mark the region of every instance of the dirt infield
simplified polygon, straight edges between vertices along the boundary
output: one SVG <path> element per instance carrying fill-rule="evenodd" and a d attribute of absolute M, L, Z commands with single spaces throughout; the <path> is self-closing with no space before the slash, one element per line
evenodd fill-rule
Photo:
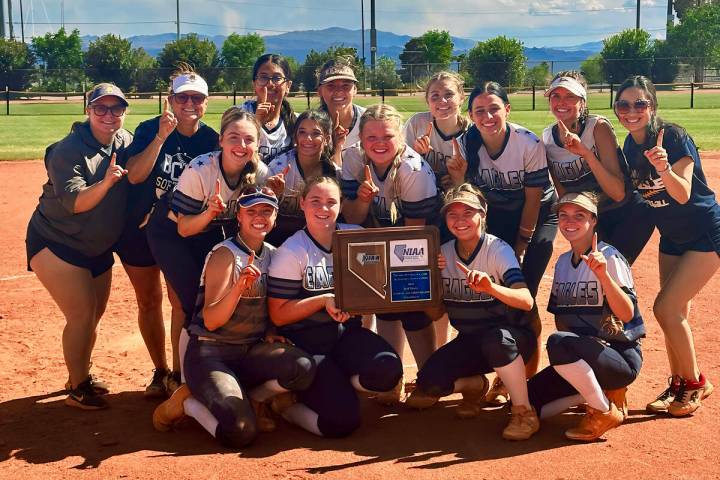
<path fill-rule="evenodd" d="M 141 397 L 152 366 L 136 326 L 136 309 L 133 291 L 121 267 L 114 269 L 113 288 L 107 311 L 102 321 L 94 357 L 94 372 L 111 384 L 110 410 L 88 413 L 65 407 L 61 390 L 67 376 L 61 350 L 62 315 L 34 275 L 26 271 L 24 243 L 25 229 L 46 176 L 42 162 L 0 162 L 0 211 L 2 215 L 4 244 L 0 250 L 0 391 L 0 478 L 252 478 L 295 479 L 317 477 L 330 479 L 465 478 L 519 479 L 526 478 L 720 478 L 720 392 L 708 400 L 695 416 L 684 419 L 647 416 L 643 405 L 664 388 L 668 369 L 660 330 L 650 310 L 657 288 L 657 233 L 633 268 L 642 310 L 649 332 L 644 344 L 645 366 L 629 393 L 630 417 L 624 426 L 609 433 L 607 441 L 584 445 L 566 441 L 561 432 L 579 420 L 573 412 L 543 422 L 541 431 L 529 441 L 517 443 L 504 442 L 499 435 L 506 421 L 506 410 L 490 409 L 473 421 L 456 420 L 451 408 L 458 401 L 454 396 L 442 402 L 440 407 L 423 412 L 381 407 L 369 400 L 363 402 L 364 424 L 352 437 L 340 440 L 321 439 L 284 423 L 276 433 L 261 435 L 253 446 L 241 452 L 223 449 L 193 421 L 187 421 L 176 432 L 164 434 L 153 430 L 150 419 L 156 403 Z M 700 365 L 707 376 L 720 387 L 720 275 L 716 275 L 693 304 L 692 319 Z M 703 155 L 706 174 L 715 191 L 720 193 L 720 153 Z M 539 298 L 542 309 L 547 304 L 549 277 L 545 279 Z M 543 319 L 545 336 L 555 328 L 547 312 Z M 555 256 L 568 246 L 558 239 Z M 412 377 L 415 369 L 407 367 L 405 373 Z"/>

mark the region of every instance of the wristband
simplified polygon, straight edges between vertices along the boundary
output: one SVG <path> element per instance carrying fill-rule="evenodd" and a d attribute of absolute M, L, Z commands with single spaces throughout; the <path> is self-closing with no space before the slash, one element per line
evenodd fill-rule
<path fill-rule="evenodd" d="M 519 228 L 520 232 L 528 234 L 531 237 L 534 232 L 535 228 L 528 228 L 520 226 Z"/>
<path fill-rule="evenodd" d="M 671 166 L 669 162 L 666 162 L 666 166 L 665 169 L 661 170 L 657 170 L 658 175 L 659 174 L 662 174 L 670 170 Z"/>

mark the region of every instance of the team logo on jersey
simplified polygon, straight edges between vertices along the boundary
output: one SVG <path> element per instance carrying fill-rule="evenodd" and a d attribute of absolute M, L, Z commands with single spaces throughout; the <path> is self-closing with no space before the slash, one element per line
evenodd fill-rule
<path fill-rule="evenodd" d="M 428 246 L 427 239 L 414 239 L 416 240 L 391 241 L 390 246 L 393 253 L 391 257 L 391 267 L 410 266 L 424 266 L 428 265 Z"/>

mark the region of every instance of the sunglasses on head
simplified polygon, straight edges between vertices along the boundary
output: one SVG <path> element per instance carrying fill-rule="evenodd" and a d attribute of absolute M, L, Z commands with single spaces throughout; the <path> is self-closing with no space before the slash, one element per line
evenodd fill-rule
<path fill-rule="evenodd" d="M 239 198 L 260 194 L 272 197 L 273 199 L 277 199 L 275 192 L 271 188 L 267 187 L 252 186 L 248 186 L 243 189 L 240 194 Z"/>
<path fill-rule="evenodd" d="M 180 104 L 186 104 L 190 99 L 194 105 L 200 105 L 205 101 L 206 97 L 201 94 L 191 94 L 193 95 L 181 93 L 179 94 L 173 94 L 175 101 Z"/>
<path fill-rule="evenodd" d="M 92 105 L 89 107 L 95 115 L 100 117 L 105 116 L 109 112 L 115 117 L 122 117 L 126 111 L 126 107 L 123 105 L 117 105 L 109 106 L 98 104 L 100 105 Z"/>
<path fill-rule="evenodd" d="M 619 100 L 615 102 L 614 107 L 616 112 L 620 114 L 625 114 L 629 113 L 633 111 L 640 113 L 644 112 L 650 107 L 652 103 L 648 100 L 644 99 L 638 99 L 633 102 L 630 102 L 626 100 Z"/>

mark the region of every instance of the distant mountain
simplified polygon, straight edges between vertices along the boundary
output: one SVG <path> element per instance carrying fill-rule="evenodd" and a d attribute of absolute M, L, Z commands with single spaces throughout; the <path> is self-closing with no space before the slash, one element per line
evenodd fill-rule
<path fill-rule="evenodd" d="M 332 46 L 342 46 L 355 47 L 361 57 L 361 31 L 335 27 L 325 29 L 300 31 L 264 36 L 267 51 L 278 52 L 286 56 L 294 58 L 302 63 L 310 50 L 323 51 Z M 554 71 L 579 67 L 581 62 L 602 49 L 602 42 L 593 42 L 569 47 L 557 47 L 525 48 L 525 53 L 531 66 L 542 61 L 552 62 Z M 397 60 L 405 44 L 413 37 L 406 35 L 399 35 L 391 32 L 377 31 L 378 57 L 386 56 Z M 150 55 L 157 56 L 167 42 L 173 41 L 177 36 L 173 33 L 133 36 L 129 38 L 134 47 L 143 47 Z M 455 55 L 465 52 L 477 44 L 476 40 L 458 37 L 452 37 Z M 220 49 L 226 37 L 221 35 L 210 36 L 199 34 L 199 38 L 211 39 Z M 370 58 L 370 31 L 365 29 L 365 56 L 368 63 Z M 91 41 L 95 40 L 97 36 L 82 36 L 84 50 Z"/>

